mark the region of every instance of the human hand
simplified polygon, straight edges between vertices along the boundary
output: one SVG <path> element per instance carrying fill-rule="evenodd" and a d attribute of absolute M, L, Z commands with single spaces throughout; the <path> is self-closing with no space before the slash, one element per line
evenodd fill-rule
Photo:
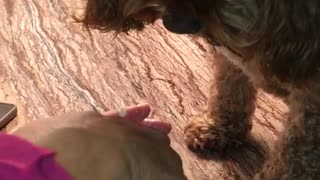
<path fill-rule="evenodd" d="M 112 111 L 102 114 L 94 112 L 82 112 L 68 113 L 58 117 L 54 117 L 42 120 L 34 121 L 17 130 L 14 134 L 42 147 L 47 148 L 56 152 L 56 161 L 75 179 L 80 180 L 84 179 L 107 180 L 119 179 L 124 180 L 128 179 L 133 180 L 185 180 L 181 160 L 177 153 L 170 147 L 170 141 L 167 135 L 170 130 L 170 126 L 156 121 L 144 121 L 150 112 L 150 107 L 147 105 L 140 105 L 126 108 L 126 116 L 121 117 L 118 111 Z"/>

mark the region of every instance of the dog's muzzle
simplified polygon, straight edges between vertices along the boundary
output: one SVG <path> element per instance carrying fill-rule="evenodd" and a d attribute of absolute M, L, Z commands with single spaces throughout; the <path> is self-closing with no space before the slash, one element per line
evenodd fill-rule
<path fill-rule="evenodd" d="M 167 14 L 162 17 L 163 24 L 166 29 L 171 32 L 179 34 L 194 34 L 200 31 L 201 29 L 201 23 L 195 18 L 194 17 L 177 14 Z"/>

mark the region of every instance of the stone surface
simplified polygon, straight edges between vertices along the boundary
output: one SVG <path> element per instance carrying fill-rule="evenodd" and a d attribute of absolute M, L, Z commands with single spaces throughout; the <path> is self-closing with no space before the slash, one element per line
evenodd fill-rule
<path fill-rule="evenodd" d="M 94 30 L 90 32 L 78 24 L 72 24 L 66 20 L 66 14 L 72 3 L 67 0 L 49 0 L 45 1 L 33 0 L 1 0 L 0 8 L 0 101 L 15 103 L 18 107 L 18 117 L 4 129 L 9 132 L 22 125 L 38 118 L 60 114 L 67 111 L 86 110 L 97 108 L 102 111 L 119 108 L 124 105 L 131 105 L 146 101 L 151 104 L 154 110 L 152 116 L 162 120 L 172 122 L 173 130 L 170 136 L 172 140 L 172 146 L 182 157 L 186 173 L 190 179 L 200 180 L 246 179 L 259 168 L 267 150 L 253 143 L 238 151 L 233 149 L 225 158 L 218 156 L 208 160 L 201 160 L 187 150 L 183 142 L 182 128 L 190 117 L 199 113 L 204 106 L 208 95 L 208 83 L 212 75 L 211 64 L 215 65 L 211 47 L 201 40 L 192 37 L 175 35 L 164 30 L 159 21 L 155 26 L 148 28 L 140 34 L 132 33 L 128 36 L 120 35 L 116 37 L 111 33 L 102 34 Z M 253 137 L 264 147 L 271 147 L 281 129 L 287 107 L 277 99 L 261 92 L 259 96 L 254 121 Z"/>

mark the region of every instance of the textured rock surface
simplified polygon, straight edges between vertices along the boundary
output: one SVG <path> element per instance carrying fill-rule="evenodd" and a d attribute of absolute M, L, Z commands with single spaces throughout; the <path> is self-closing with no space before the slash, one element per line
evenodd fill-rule
<path fill-rule="evenodd" d="M 89 110 L 95 107 L 101 110 L 118 108 L 123 105 L 130 105 L 142 102 L 148 102 L 154 107 L 154 116 L 164 121 L 170 121 L 174 127 L 171 136 L 173 146 L 183 158 L 185 171 L 190 179 L 202 180 L 215 179 L 246 179 L 259 168 L 265 153 L 260 147 L 252 144 L 241 150 L 232 151 L 225 157 L 218 156 L 210 160 L 201 160 L 188 151 L 183 143 L 182 129 L 189 117 L 200 112 L 206 101 L 211 71 L 210 64 L 214 62 L 213 54 L 209 46 L 200 40 L 185 36 L 174 35 L 164 30 L 160 23 L 139 34 L 133 33 L 129 36 L 121 35 L 115 38 L 112 33 L 104 34 L 94 31 L 89 32 L 77 24 L 68 23 L 66 19 L 67 7 L 73 4 L 67 0 L 49 0 L 45 1 L 33 0 L 1 0 L 0 6 L 0 100 L 18 104 L 19 116 L 5 129 L 8 131 L 35 119 L 63 113 L 67 111 L 82 110 Z M 281 102 L 266 94 L 260 93 L 254 120 L 254 127 L 253 134 L 259 142 L 271 147 L 282 127 L 281 121 L 285 118 L 286 107 Z"/>

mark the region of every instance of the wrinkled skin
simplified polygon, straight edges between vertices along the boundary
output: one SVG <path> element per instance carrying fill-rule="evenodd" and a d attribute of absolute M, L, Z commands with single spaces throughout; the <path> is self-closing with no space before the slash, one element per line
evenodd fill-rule
<path fill-rule="evenodd" d="M 99 180 L 147 180 L 151 179 L 156 180 L 161 180 L 165 179 L 172 180 L 181 180 L 186 179 L 183 172 L 182 163 L 178 155 L 170 146 L 170 141 L 167 135 L 170 130 L 170 126 L 162 123 L 144 121 L 150 111 L 150 107 L 147 105 L 128 107 L 126 117 L 121 118 L 118 112 L 108 112 L 102 115 L 96 112 L 80 112 L 68 113 L 58 117 L 54 117 L 47 119 L 34 121 L 17 130 L 14 134 L 23 138 L 39 146 L 47 148 L 56 152 L 56 161 L 60 163 L 75 180 L 86 180 L 90 179 Z"/>

